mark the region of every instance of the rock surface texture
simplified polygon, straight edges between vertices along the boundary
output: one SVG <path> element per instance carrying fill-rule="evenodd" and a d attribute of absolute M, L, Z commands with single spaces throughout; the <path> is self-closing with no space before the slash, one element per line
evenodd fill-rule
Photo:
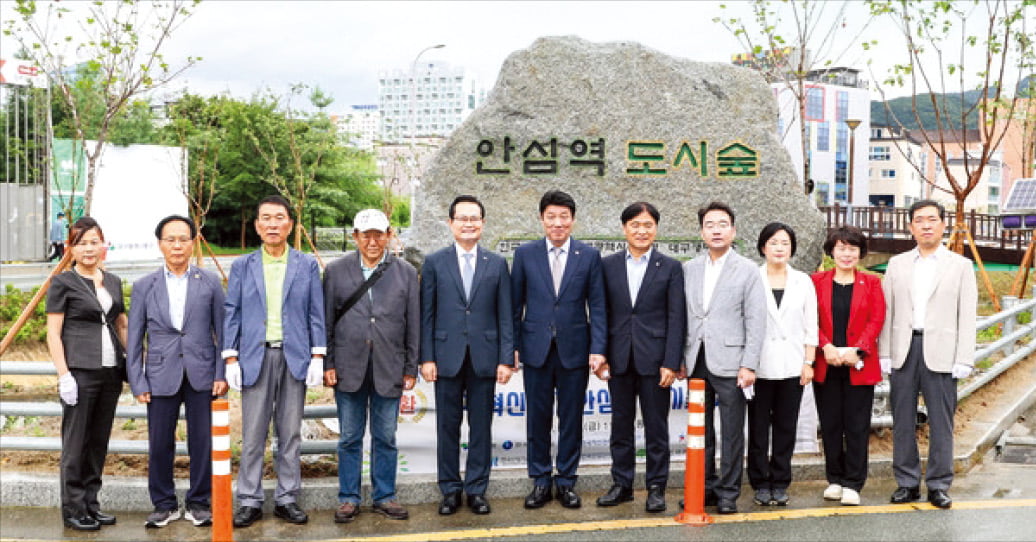
<path fill-rule="evenodd" d="M 427 253 L 452 242 L 445 220 L 451 200 L 458 194 L 476 194 L 486 206 L 483 246 L 510 256 L 510 245 L 543 235 L 538 216 L 538 201 L 545 190 L 560 189 L 572 194 L 577 204 L 575 238 L 597 241 L 604 255 L 621 247 L 620 211 L 630 203 L 641 200 L 653 203 L 660 211 L 659 248 L 664 252 L 687 258 L 701 250 L 697 209 L 713 199 L 727 202 L 735 211 L 740 253 L 759 260 L 755 245 L 759 230 L 771 220 L 790 224 L 798 234 L 798 251 L 791 265 L 809 272 L 820 262 L 825 231 L 822 216 L 803 194 L 791 163 L 777 133 L 777 106 L 771 89 L 757 72 L 731 65 L 699 62 L 669 56 L 632 42 L 592 43 L 576 37 L 546 37 L 509 56 L 487 101 L 456 130 L 433 161 L 417 194 L 408 245 Z"/>

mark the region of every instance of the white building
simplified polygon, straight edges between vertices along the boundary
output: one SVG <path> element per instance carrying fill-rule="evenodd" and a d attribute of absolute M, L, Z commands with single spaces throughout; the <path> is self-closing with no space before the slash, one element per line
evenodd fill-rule
<path fill-rule="evenodd" d="M 381 128 L 381 114 L 378 105 L 351 105 L 349 111 L 342 115 L 332 117 L 340 134 L 348 145 L 370 152 L 374 150 L 374 142 L 379 139 Z"/>
<path fill-rule="evenodd" d="M 868 173 L 869 183 L 869 204 L 893 207 L 908 207 L 914 202 L 928 197 L 930 189 L 925 180 L 930 176 L 931 167 L 927 147 L 907 130 L 889 126 L 873 126 L 870 130 L 870 137 L 868 153 L 869 167 Z"/>
<path fill-rule="evenodd" d="M 870 98 L 866 81 L 859 77 L 859 70 L 847 68 L 833 68 L 810 72 L 805 86 L 807 99 L 806 108 L 806 134 L 811 176 L 815 186 L 813 196 L 817 205 L 829 205 L 835 202 L 849 202 L 855 205 L 867 205 L 869 192 L 867 172 L 868 138 L 870 131 Z M 770 83 L 779 106 L 778 131 L 801 182 L 803 170 L 802 142 L 798 102 L 788 84 L 783 82 Z M 855 131 L 855 149 L 850 161 L 850 145 L 853 132 L 847 124 L 848 119 L 860 121 Z M 853 192 L 850 202 L 848 192 L 850 180 L 849 169 L 851 165 Z"/>
<path fill-rule="evenodd" d="M 479 88 L 473 75 L 464 68 L 437 61 L 426 61 L 417 66 L 412 77 L 410 70 L 397 70 L 379 73 L 379 105 L 382 121 L 379 139 L 388 142 L 400 142 L 413 137 L 448 136 L 485 99 L 485 92 Z"/>

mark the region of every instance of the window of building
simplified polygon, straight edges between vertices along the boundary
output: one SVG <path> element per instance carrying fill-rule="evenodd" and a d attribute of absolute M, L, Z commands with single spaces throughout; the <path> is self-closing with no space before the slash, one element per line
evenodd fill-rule
<path fill-rule="evenodd" d="M 891 156 L 890 151 L 890 147 L 886 146 L 871 146 L 870 149 L 869 160 L 874 161 L 886 161 L 890 160 Z"/>
<path fill-rule="evenodd" d="M 886 179 L 891 179 L 896 177 L 896 169 L 881 169 L 881 178 Z"/>
<path fill-rule="evenodd" d="M 837 91 L 836 116 L 836 121 L 841 122 L 848 118 L 848 102 L 849 100 L 847 91 Z"/>
<path fill-rule="evenodd" d="M 807 87 L 807 93 L 806 114 L 807 120 L 823 120 L 824 116 L 824 89 L 820 87 Z"/>
<path fill-rule="evenodd" d="M 882 134 L 882 129 L 880 128 L 872 128 L 871 131 L 871 138 L 874 139 L 880 139 L 883 137 Z"/>
<path fill-rule="evenodd" d="M 836 152 L 843 156 L 847 155 L 848 139 L 848 128 L 844 123 L 840 122 L 836 124 Z"/>
<path fill-rule="evenodd" d="M 999 198 L 1000 192 L 1000 188 L 997 186 L 990 186 L 988 190 L 989 194 L 989 199 L 994 199 Z"/>
<path fill-rule="evenodd" d="M 830 129 L 829 122 L 826 121 L 817 123 L 817 151 L 829 151 L 830 147 L 829 143 L 830 137 Z"/>

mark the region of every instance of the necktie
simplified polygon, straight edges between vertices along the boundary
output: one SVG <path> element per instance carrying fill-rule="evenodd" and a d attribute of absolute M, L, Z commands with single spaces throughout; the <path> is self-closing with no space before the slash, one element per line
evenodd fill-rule
<path fill-rule="evenodd" d="M 561 260 L 562 248 L 558 247 L 552 247 L 553 259 L 551 267 L 551 271 L 555 293 L 559 293 L 563 272 L 561 265 Z"/>
<path fill-rule="evenodd" d="M 465 296 L 470 302 L 470 293 L 473 280 L 473 272 L 472 260 L 473 254 L 468 253 L 463 255 L 465 262 L 462 271 L 462 279 Z"/>

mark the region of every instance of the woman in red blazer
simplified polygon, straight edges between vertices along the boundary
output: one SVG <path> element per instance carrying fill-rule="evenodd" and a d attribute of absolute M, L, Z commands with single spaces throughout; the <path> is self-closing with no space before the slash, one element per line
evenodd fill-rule
<path fill-rule="evenodd" d="M 818 411 L 825 457 L 827 479 L 830 485 L 823 493 L 826 500 L 839 500 L 844 505 L 858 505 L 867 474 L 869 437 L 874 387 L 882 378 L 877 353 L 877 342 L 885 317 L 885 303 L 880 277 L 856 271 L 859 260 L 867 254 L 866 237 L 858 228 L 843 226 L 831 232 L 824 245 L 824 251 L 834 259 L 835 269 L 812 275 L 818 302 L 819 344 L 814 375 L 814 393 Z"/>

